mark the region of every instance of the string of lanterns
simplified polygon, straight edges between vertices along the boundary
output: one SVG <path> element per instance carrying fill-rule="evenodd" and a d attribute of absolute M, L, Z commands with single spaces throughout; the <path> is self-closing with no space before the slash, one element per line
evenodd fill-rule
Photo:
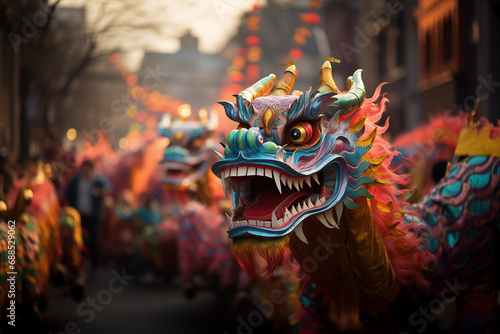
<path fill-rule="evenodd" d="M 125 148 L 126 144 L 134 141 L 151 140 L 157 137 L 157 125 L 159 120 L 164 113 L 171 113 L 176 111 L 184 102 L 162 93 L 157 90 L 153 90 L 139 84 L 138 76 L 130 71 L 127 67 L 123 65 L 118 54 L 112 54 L 109 58 L 109 62 L 122 77 L 127 85 L 127 105 L 125 113 L 130 123 L 128 133 L 126 137 L 121 139 L 119 143 L 120 147 Z"/>
<path fill-rule="evenodd" d="M 259 5 L 255 4 L 250 12 L 246 14 L 244 25 L 248 34 L 244 39 L 243 45 L 237 48 L 230 65 L 227 69 L 227 74 L 223 89 L 221 90 L 220 99 L 231 99 L 231 96 L 238 93 L 248 85 L 260 79 L 261 75 L 261 69 L 259 65 L 263 55 L 263 50 L 261 47 L 261 39 L 259 35 L 262 20 L 261 15 L 261 9 Z M 287 56 L 283 61 L 294 60 L 300 60 L 304 53 L 303 48 L 312 34 L 310 27 L 321 23 L 321 18 L 317 11 L 322 7 L 323 0 L 312 0 L 308 3 L 310 10 L 299 15 L 301 25 L 295 29 L 292 39 L 293 43 L 292 48 L 288 51 Z"/>

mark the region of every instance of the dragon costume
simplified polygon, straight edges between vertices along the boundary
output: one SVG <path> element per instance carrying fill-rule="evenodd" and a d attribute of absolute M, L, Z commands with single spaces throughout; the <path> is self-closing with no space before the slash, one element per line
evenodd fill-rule
<path fill-rule="evenodd" d="M 0 201 L 0 314 L 5 321 L 5 307 L 9 301 L 7 297 L 8 287 L 7 277 L 13 275 L 8 272 L 16 272 L 16 302 L 18 309 L 19 326 L 26 329 L 39 331 L 41 324 L 41 312 L 47 304 L 48 281 L 52 278 L 55 283 L 69 283 L 70 292 L 75 300 L 83 298 L 85 283 L 79 275 L 82 270 L 82 261 L 81 252 L 83 247 L 78 212 L 70 207 L 60 208 L 54 187 L 40 167 L 29 183 L 21 180 L 8 192 L 12 200 Z M 15 244 L 11 238 L 12 232 L 9 227 L 15 220 Z M 15 261 L 15 270 L 8 265 L 11 261 Z M 5 203 L 9 202 L 13 205 L 9 206 Z M 12 248 L 15 245 L 14 256 Z"/>
<path fill-rule="evenodd" d="M 453 159 L 459 136 L 466 118 L 466 114 L 462 112 L 455 115 L 449 113 L 445 113 L 431 117 L 428 122 L 398 136 L 394 141 L 397 146 L 398 150 L 408 161 L 407 165 L 400 171 L 411 176 L 411 182 L 407 187 L 412 190 L 411 202 L 417 202 L 428 193 L 444 175 L 447 163 Z"/>
<path fill-rule="evenodd" d="M 210 167 L 213 160 L 211 136 L 216 127 L 217 121 L 213 116 L 202 112 L 198 120 L 190 120 L 184 116 L 174 121 L 170 121 L 170 115 L 165 115 L 159 125 L 160 133 L 171 141 L 164 152 L 161 164 L 163 171 L 163 183 L 165 188 L 167 203 L 176 201 L 169 211 L 169 218 L 165 223 L 175 221 L 178 225 L 178 237 L 177 235 L 179 269 L 186 295 L 191 296 L 195 289 L 193 278 L 195 274 L 201 274 L 206 277 L 215 277 L 217 282 L 226 288 L 238 285 L 242 287 L 246 284 L 244 274 L 240 271 L 229 250 L 229 244 L 224 232 L 225 221 L 219 200 L 224 197 L 216 179 L 210 172 Z"/>
<path fill-rule="evenodd" d="M 455 183 L 445 193 L 474 207 L 475 211 L 460 211 L 449 198 L 441 197 L 442 205 L 436 205 L 431 191 L 429 198 L 413 209 L 400 199 L 409 178 L 396 173 L 395 161 L 404 161 L 397 150 L 382 137 L 389 124 L 377 125 L 388 101 L 381 93 L 382 85 L 377 88 L 372 98 L 366 98 L 360 69 L 346 80 L 347 91 L 341 92 L 334 81 L 330 62 L 325 62 L 321 69 L 318 90 L 305 92 L 291 91 L 295 78 L 295 66 L 290 66 L 276 83 L 273 73 L 236 95 L 236 103 L 221 102 L 228 117 L 240 125 L 230 133 L 219 160 L 212 167 L 214 174 L 220 177 L 225 191 L 232 194 L 233 203 L 232 214 L 227 216 L 229 238 L 233 239 L 231 249 L 241 266 L 250 274 L 256 276 L 269 274 L 277 267 L 286 248 L 290 248 L 303 278 L 301 333 L 360 329 L 367 319 L 388 311 L 397 298 L 410 288 L 427 293 L 439 289 L 435 283 L 447 278 L 452 271 L 440 270 L 450 266 L 457 253 L 468 252 L 462 247 L 467 239 L 479 254 L 487 254 L 483 275 L 492 277 L 492 253 L 483 242 L 479 242 L 480 235 L 491 232 L 491 240 L 497 240 L 498 204 L 498 169 L 492 161 L 482 166 L 485 176 L 481 179 L 488 190 L 484 203 L 470 202 L 461 196 L 472 197 L 468 187 Z M 475 237 L 464 238 L 460 231 L 460 224 L 475 222 L 472 212 L 480 214 L 484 227 Z M 460 165 L 469 165 L 473 157 L 456 163 L 447 178 L 469 175 Z M 475 277 L 471 257 L 464 256 L 462 270 L 471 270 L 470 278 Z M 255 256 L 256 251 L 267 261 L 267 266 L 261 267 Z M 486 290 L 492 294 L 498 290 L 498 283 L 491 282 Z M 491 134 L 498 137 L 498 129 Z M 499 161 L 485 156 L 485 160 Z"/>

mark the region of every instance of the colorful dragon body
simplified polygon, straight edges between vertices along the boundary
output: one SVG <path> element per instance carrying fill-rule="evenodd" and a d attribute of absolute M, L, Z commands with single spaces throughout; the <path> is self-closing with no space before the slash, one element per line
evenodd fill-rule
<path fill-rule="evenodd" d="M 448 113 L 444 113 L 439 115 L 431 117 L 430 121 L 410 131 L 403 133 L 394 140 L 398 150 L 408 162 L 408 166 L 402 169 L 402 173 L 408 173 L 411 177 L 411 182 L 407 187 L 415 192 L 411 198 L 411 202 L 417 202 L 430 191 L 444 174 L 447 163 L 452 160 L 458 140 L 461 131 L 466 118 L 466 113 L 459 113 L 455 115 Z"/>
<path fill-rule="evenodd" d="M 318 331 L 361 329 L 361 320 L 385 311 L 408 286 L 424 292 L 434 280 L 426 271 L 436 267 L 437 261 L 452 261 L 442 253 L 429 247 L 450 222 L 440 219 L 437 226 L 430 221 L 412 219 L 404 213 L 408 205 L 400 199 L 404 187 L 409 181 L 407 177 L 396 173 L 395 161 L 401 161 L 399 152 L 381 136 L 388 128 L 387 122 L 382 126 L 377 125 L 388 101 L 381 93 L 380 85 L 372 98 L 366 98 L 360 69 L 347 79 L 347 91 L 341 93 L 333 80 L 330 63 L 326 61 L 321 69 L 318 91 L 291 92 L 295 77 L 295 66 L 290 66 L 276 83 L 274 74 L 262 79 L 236 96 L 236 103 L 221 102 L 229 118 L 239 123 L 238 128 L 229 134 L 223 156 L 212 167 L 214 174 L 221 178 L 224 190 L 233 194 L 232 216 L 227 216 L 229 237 L 233 239 L 231 249 L 241 266 L 252 276 L 269 274 L 277 267 L 286 248 L 290 248 L 304 280 L 302 302 L 303 306 L 302 331 L 306 333 L 315 324 Z M 268 262 L 265 267 L 260 266 L 255 256 L 256 251 Z M 490 216 L 485 224 L 491 228 L 494 218 Z M 490 185 L 497 194 L 499 187 Z"/>
<path fill-rule="evenodd" d="M 224 197 L 216 179 L 210 172 L 210 167 L 213 160 L 213 154 L 210 149 L 214 146 L 210 137 L 216 126 L 216 120 L 201 110 L 200 120 L 188 120 L 185 116 L 172 122 L 169 115 L 165 115 L 160 123 L 159 128 L 162 135 L 169 139 L 170 145 L 165 149 L 162 162 L 163 176 L 162 182 L 165 188 L 167 201 L 176 203 L 169 211 L 169 219 L 163 224 L 170 224 L 174 222 L 178 226 L 177 237 L 180 275 L 184 283 L 185 293 L 189 295 L 194 292 L 193 278 L 195 274 L 201 274 L 206 277 L 215 276 L 217 281 L 225 287 L 234 286 L 244 282 L 237 265 L 229 250 L 229 243 L 225 234 L 225 221 L 219 200 Z"/>
<path fill-rule="evenodd" d="M 79 213 L 71 207 L 60 207 L 57 198 L 54 186 L 46 177 L 42 169 L 38 167 L 37 174 L 28 182 L 29 188 L 27 190 L 26 181 L 19 180 L 9 192 L 10 201 L 6 198 L 6 202 L 12 203 L 9 208 L 6 203 L 0 200 L 0 253 L 1 261 L 0 280 L 2 284 L 0 288 L 0 312 L 5 320 L 4 306 L 6 305 L 8 288 L 7 276 L 13 276 L 8 272 L 15 272 L 16 290 L 16 302 L 19 306 L 19 313 L 20 325 L 33 330 L 40 330 L 40 313 L 46 305 L 49 280 L 52 278 L 55 283 L 69 283 L 73 299 L 80 300 L 83 296 L 85 284 L 80 277 L 83 262 L 81 254 L 83 247 L 79 222 Z M 10 262 L 15 263 L 15 270 L 9 266 Z M 15 246 L 14 254 L 11 246 Z M 10 236 L 15 236 L 14 241 Z"/>
<path fill-rule="evenodd" d="M 10 300 L 14 300 L 18 308 L 17 316 L 25 321 L 32 322 L 33 328 L 39 330 L 41 323 L 39 304 L 43 298 L 48 281 L 49 264 L 44 261 L 44 251 L 41 246 L 42 230 L 29 214 L 24 212 L 25 206 L 31 200 L 33 193 L 29 190 L 22 188 L 16 201 L 10 209 L 4 202 L 0 202 L 0 256 L 1 260 L 0 273 L 0 314 L 2 318 L 2 325 L 12 320 L 16 323 L 16 318 L 9 318 L 10 311 L 6 309 L 10 304 Z M 9 294 L 10 288 L 10 280 L 15 275 L 15 297 Z M 16 272 L 14 275 L 8 272 Z M 12 264 L 16 268 L 10 267 Z M 10 232 L 12 229 L 15 233 Z"/>
<path fill-rule="evenodd" d="M 457 311 L 453 318 L 457 323 L 444 324 L 444 328 L 451 328 L 460 332 L 496 332 L 500 327 L 500 308 L 499 304 L 500 282 L 497 269 L 500 256 L 500 246 L 498 242 L 500 234 L 500 129 L 491 125 L 486 119 L 475 120 L 474 112 L 470 118 L 466 119 L 458 140 L 455 155 L 445 177 L 418 203 L 413 205 L 406 215 L 406 222 L 414 221 L 419 227 L 418 237 L 425 237 L 427 249 L 435 256 L 436 260 L 430 263 L 429 270 L 426 275 L 432 286 L 427 295 L 429 300 L 442 297 L 451 280 L 462 288 L 452 297 Z M 433 315 L 439 315 L 440 310 L 436 309 Z M 420 323 L 414 327 L 422 327 Z"/>

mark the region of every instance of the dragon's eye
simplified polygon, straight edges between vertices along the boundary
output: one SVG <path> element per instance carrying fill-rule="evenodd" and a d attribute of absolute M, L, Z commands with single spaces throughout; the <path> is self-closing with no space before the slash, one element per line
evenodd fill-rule
<path fill-rule="evenodd" d="M 291 127 L 288 134 L 289 140 L 292 144 L 297 145 L 306 144 L 312 139 L 313 135 L 313 129 L 310 123 L 306 122 L 300 122 Z"/>

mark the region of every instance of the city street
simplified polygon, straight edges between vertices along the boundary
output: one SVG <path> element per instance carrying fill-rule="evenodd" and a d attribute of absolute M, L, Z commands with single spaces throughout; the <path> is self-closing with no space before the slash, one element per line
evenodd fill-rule
<path fill-rule="evenodd" d="M 162 283 L 152 284 L 143 284 L 133 280 L 119 293 L 113 294 L 109 304 L 102 306 L 102 310 L 94 312 L 95 318 L 91 320 L 91 306 L 81 307 L 62 291 L 51 286 L 50 304 L 44 315 L 44 333 L 58 334 L 62 333 L 103 334 L 118 333 L 122 334 L 143 333 L 181 333 L 185 334 L 194 333 L 237 333 L 238 324 L 236 320 L 238 316 L 233 313 L 219 301 L 215 293 L 206 290 L 199 292 L 193 300 L 187 300 L 182 294 L 181 289 L 174 285 L 168 286 Z M 113 276 L 110 271 L 103 269 L 96 277 L 92 277 L 89 282 L 87 296 L 82 303 L 86 303 L 87 297 L 96 298 L 102 289 L 108 289 L 108 285 Z"/>
<path fill-rule="evenodd" d="M 0 0 L 0 265 L 0 334 L 96 334 L 189 333 L 218 334 L 377 333 L 500 333 L 500 33 L 500 0 L 250 0 L 185 1 L 87 0 Z"/>

